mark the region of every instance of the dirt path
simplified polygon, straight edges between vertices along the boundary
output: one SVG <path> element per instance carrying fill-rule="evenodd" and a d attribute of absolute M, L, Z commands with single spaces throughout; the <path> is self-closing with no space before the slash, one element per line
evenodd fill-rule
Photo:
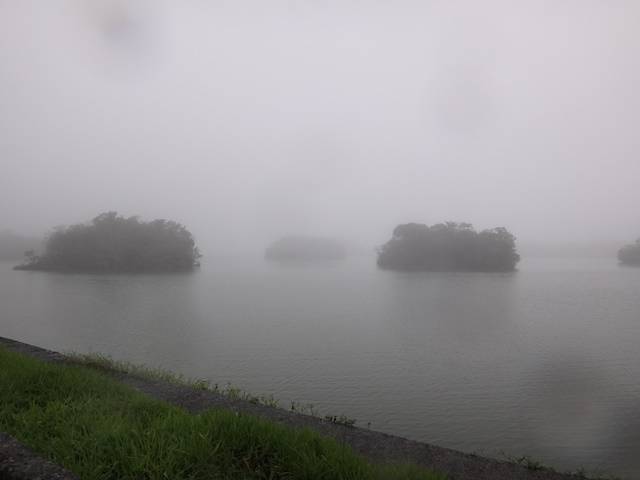
<path fill-rule="evenodd" d="M 79 480 L 76 476 L 67 471 L 55 464 L 40 457 L 8 435 L 0 432 L 0 480 Z"/>
<path fill-rule="evenodd" d="M 193 413 L 212 408 L 223 408 L 252 415 L 256 415 L 294 427 L 308 427 L 348 445 L 354 450 L 373 461 L 406 461 L 427 467 L 447 474 L 451 480 L 575 480 L 583 477 L 544 470 L 532 470 L 519 465 L 464 453 L 371 430 L 335 424 L 322 419 L 285 410 L 240 400 L 235 400 L 211 391 L 194 389 L 186 386 L 143 378 L 121 373 L 113 373 L 118 380 L 150 396 L 184 408 Z M 64 363 L 69 361 L 62 354 L 31 345 L 0 337 L 0 346 L 52 363 Z"/>

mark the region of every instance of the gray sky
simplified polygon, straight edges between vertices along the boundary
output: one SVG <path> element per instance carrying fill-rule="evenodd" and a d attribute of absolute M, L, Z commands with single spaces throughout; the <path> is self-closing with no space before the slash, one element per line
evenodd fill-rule
<path fill-rule="evenodd" d="M 406 222 L 470 221 L 478 228 L 505 226 L 523 242 L 628 242 L 640 235 L 640 133 L 640 3 L 635 0 L 374 1 L 314 0 L 299 1 L 111 0 L 0 0 L 0 227 L 35 234 L 55 225 L 84 221 L 107 209 L 149 218 L 171 218 L 186 224 L 204 244 L 260 246 L 283 233 L 318 234 L 348 238 L 370 245 L 385 242 L 395 224 Z"/>

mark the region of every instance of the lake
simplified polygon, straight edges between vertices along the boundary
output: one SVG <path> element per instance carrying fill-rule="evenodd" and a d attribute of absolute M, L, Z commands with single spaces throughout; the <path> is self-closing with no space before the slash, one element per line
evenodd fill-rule
<path fill-rule="evenodd" d="M 314 404 L 321 413 L 344 414 L 357 420 L 357 425 L 457 449 L 497 457 L 526 455 L 560 469 L 586 469 L 632 477 L 640 474 L 640 269 L 619 267 L 614 259 L 525 259 L 513 274 L 459 273 L 402 273 L 377 270 L 374 257 L 356 257 L 337 263 L 289 266 L 270 263 L 259 256 L 210 260 L 193 274 L 145 275 L 92 275 L 11 271 L 11 264 L 0 263 L 0 335 L 60 351 L 99 352 L 120 359 L 167 369 L 220 384 L 230 383 L 255 394 L 274 394 L 286 408 L 291 400 Z"/>

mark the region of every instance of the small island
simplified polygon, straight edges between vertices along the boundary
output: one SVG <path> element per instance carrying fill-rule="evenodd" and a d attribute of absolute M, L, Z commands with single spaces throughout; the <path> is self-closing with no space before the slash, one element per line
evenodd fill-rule
<path fill-rule="evenodd" d="M 448 222 L 431 226 L 414 223 L 399 225 L 394 229 L 392 238 L 378 250 L 378 266 L 385 269 L 408 271 L 462 271 L 485 272 L 512 272 L 520 258 L 516 251 L 515 237 L 504 228 L 500 227 L 476 232 L 471 224 Z"/>
<path fill-rule="evenodd" d="M 161 219 L 145 222 L 134 216 L 126 218 L 114 212 L 106 212 L 95 217 L 91 222 L 56 228 L 45 240 L 43 255 L 38 255 L 32 250 L 25 253 L 25 262 L 13 268 L 17 270 L 29 270 L 75 272 L 107 272 L 111 273 L 128 272 L 165 272 L 188 271 L 199 265 L 198 260 L 201 256 L 191 233 L 182 225 L 174 221 Z"/>
<path fill-rule="evenodd" d="M 618 252 L 618 259 L 621 264 L 626 265 L 636 266 L 640 266 L 640 238 L 633 244 L 627 245 L 621 248 Z"/>
<path fill-rule="evenodd" d="M 326 261 L 343 259 L 346 255 L 346 250 L 342 243 L 336 240 L 322 237 L 306 236 L 287 236 L 280 239 L 271 244 L 266 250 L 265 257 L 270 260 L 289 262 Z"/>

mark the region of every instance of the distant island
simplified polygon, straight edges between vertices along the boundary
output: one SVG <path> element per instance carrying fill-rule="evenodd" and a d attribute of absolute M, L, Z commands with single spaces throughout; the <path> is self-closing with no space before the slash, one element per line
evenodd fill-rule
<path fill-rule="evenodd" d="M 267 248 L 265 253 L 265 257 L 270 260 L 299 262 L 302 261 L 322 261 L 343 259 L 346 255 L 346 250 L 342 243 L 336 240 L 322 237 L 306 236 L 286 236 L 276 241 Z"/>
<path fill-rule="evenodd" d="M 515 237 L 502 227 L 476 232 L 471 224 L 449 222 L 430 226 L 414 223 L 399 225 L 394 229 L 392 238 L 379 249 L 377 263 L 381 268 L 408 271 L 460 271 L 503 272 L 513 271 L 520 257 L 516 251 Z"/>
<path fill-rule="evenodd" d="M 201 256 L 191 233 L 182 225 L 173 221 L 161 219 L 145 222 L 134 216 L 126 218 L 114 212 L 108 212 L 98 215 L 91 222 L 56 228 L 45 241 L 44 252 L 41 256 L 32 251 L 26 252 L 25 262 L 14 269 L 19 270 L 33 270 L 79 272 L 169 272 L 190 270 L 199 265 L 198 260 Z"/>
<path fill-rule="evenodd" d="M 636 266 L 640 266 L 640 238 L 633 244 L 627 245 L 621 248 L 618 252 L 618 258 L 621 264 L 628 265 Z"/>
<path fill-rule="evenodd" d="M 0 231 L 0 261 L 14 261 L 22 259 L 26 251 L 36 249 L 40 244 L 40 240 L 36 238 L 20 235 L 8 230 Z"/>

